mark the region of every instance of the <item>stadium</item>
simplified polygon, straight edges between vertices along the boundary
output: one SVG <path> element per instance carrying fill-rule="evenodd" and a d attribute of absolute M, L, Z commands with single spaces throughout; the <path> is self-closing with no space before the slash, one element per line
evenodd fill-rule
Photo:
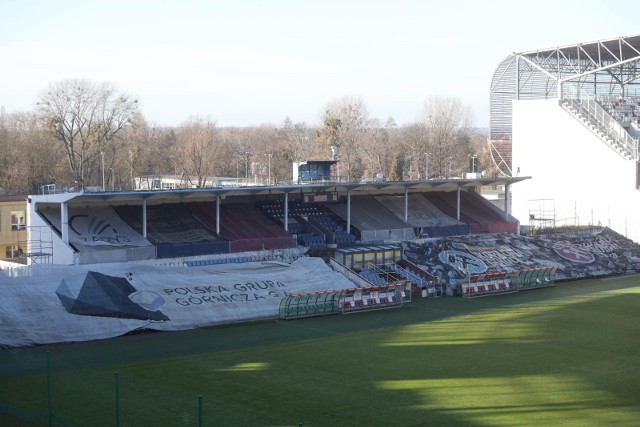
<path fill-rule="evenodd" d="M 487 179 L 472 171 L 459 178 L 346 183 L 331 175 L 332 161 L 310 161 L 294 165 L 295 185 L 239 186 L 218 179 L 205 188 L 68 193 L 52 191 L 27 197 L 25 265 L 3 264 L 0 304 L 1 383 L 0 420 L 5 425 L 311 425 L 467 424 L 631 424 L 638 418 L 637 325 L 631 326 L 640 290 L 636 274 L 640 268 L 639 169 L 640 97 L 635 95 L 640 62 L 640 35 L 512 54 L 498 65 L 491 82 L 490 149 L 501 176 Z M 499 208 L 481 195 L 484 188 L 498 188 L 505 196 Z"/>

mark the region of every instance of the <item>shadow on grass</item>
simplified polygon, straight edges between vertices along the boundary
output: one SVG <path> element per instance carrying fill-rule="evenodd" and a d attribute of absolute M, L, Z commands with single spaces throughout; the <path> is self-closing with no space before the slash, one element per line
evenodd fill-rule
<path fill-rule="evenodd" d="M 197 425 L 196 396 L 204 395 L 204 413 L 218 425 L 343 425 L 399 425 L 574 424 L 625 423 L 639 416 L 640 376 L 637 346 L 640 330 L 635 321 L 640 304 L 639 277 L 626 277 L 613 280 L 589 280 L 562 284 L 555 288 L 473 300 L 454 298 L 415 301 L 400 309 L 283 322 L 267 321 L 175 333 L 141 335 L 88 343 L 0 351 L 0 383 L 5 392 L 0 393 L 0 401 L 42 412 L 46 387 L 46 351 L 52 351 L 55 401 L 59 415 L 77 425 L 91 425 L 91 420 L 113 420 L 113 371 L 121 372 L 124 411 L 130 422 L 145 426 L 144 413 L 154 412 L 153 425 Z"/>

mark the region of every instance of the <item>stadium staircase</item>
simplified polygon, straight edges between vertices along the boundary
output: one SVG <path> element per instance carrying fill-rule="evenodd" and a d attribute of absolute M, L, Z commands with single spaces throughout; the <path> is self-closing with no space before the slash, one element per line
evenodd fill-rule
<path fill-rule="evenodd" d="M 638 139 L 632 137 L 624 127 L 594 98 L 583 94 L 580 98 L 570 99 L 563 99 L 560 103 L 563 109 L 569 113 L 601 140 L 611 148 L 619 155 L 627 160 L 638 160 Z"/>

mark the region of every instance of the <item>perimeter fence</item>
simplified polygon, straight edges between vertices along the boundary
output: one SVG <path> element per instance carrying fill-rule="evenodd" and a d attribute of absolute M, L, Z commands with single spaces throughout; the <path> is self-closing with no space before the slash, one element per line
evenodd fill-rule
<path fill-rule="evenodd" d="M 23 349 L 3 350 L 3 362 L 0 371 L 0 426 L 118 426 L 192 426 L 217 425 L 214 419 L 215 407 L 203 397 L 190 392 L 191 384 L 164 383 L 156 378 L 148 378 L 148 374 L 126 369 L 111 371 L 107 368 L 91 367 L 91 361 L 67 360 L 56 363 L 55 352 L 34 352 Z M 74 363 L 82 367 L 74 368 Z"/>

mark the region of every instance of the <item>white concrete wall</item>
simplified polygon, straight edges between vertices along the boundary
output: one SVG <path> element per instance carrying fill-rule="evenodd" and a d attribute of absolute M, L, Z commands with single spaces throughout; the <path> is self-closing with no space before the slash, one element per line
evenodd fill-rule
<path fill-rule="evenodd" d="M 58 205 L 71 199 L 77 196 L 78 194 L 68 193 L 63 194 L 47 195 L 29 196 L 29 201 L 28 206 L 29 212 L 28 219 L 29 223 L 28 226 L 37 227 L 49 227 L 48 223 L 39 215 L 36 213 L 37 203 L 57 203 Z M 53 248 L 52 264 L 56 264 L 71 265 L 75 263 L 75 259 L 74 250 L 68 244 L 64 243 L 59 235 L 54 232 L 51 233 Z M 30 235 L 29 239 L 34 238 Z"/>
<path fill-rule="evenodd" d="M 519 170 L 518 176 L 532 176 L 530 180 L 512 186 L 513 194 L 512 214 L 524 225 L 529 225 L 530 199 L 555 199 L 556 220 L 559 225 L 571 225 L 576 222 L 582 225 L 599 224 L 608 227 L 640 243 L 640 193 L 636 188 L 636 162 L 623 159 L 607 145 L 594 135 L 581 123 L 559 106 L 557 100 L 541 100 L 537 101 L 513 101 L 513 171 Z"/>

